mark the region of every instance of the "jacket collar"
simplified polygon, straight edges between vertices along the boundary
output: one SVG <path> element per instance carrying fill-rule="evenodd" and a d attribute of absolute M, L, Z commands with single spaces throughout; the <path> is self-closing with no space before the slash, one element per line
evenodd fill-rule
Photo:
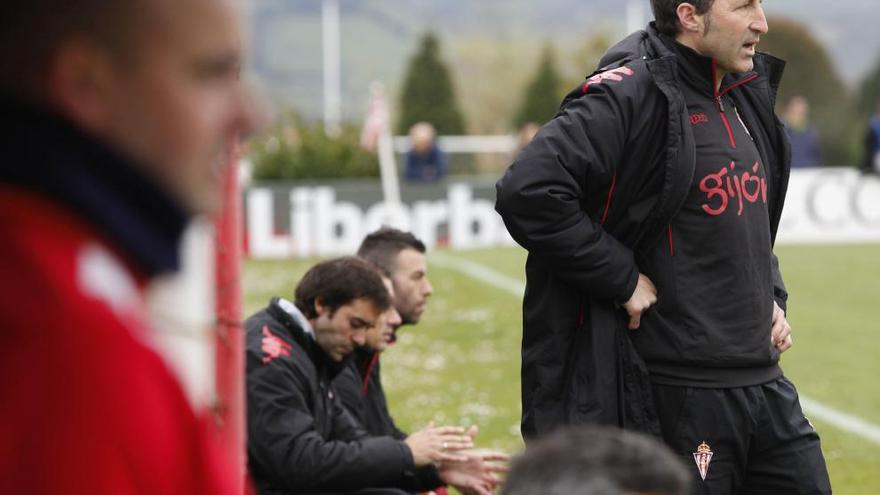
<path fill-rule="evenodd" d="M 337 363 L 319 346 L 316 340 L 314 330 L 308 320 L 294 303 L 286 299 L 275 297 L 271 301 L 267 311 L 271 317 L 283 325 L 290 335 L 307 353 L 320 374 L 326 374 L 331 380 L 343 370 L 353 356 L 349 356 L 341 362 Z"/>
<path fill-rule="evenodd" d="M 644 59 L 650 61 L 679 61 L 678 52 L 671 46 L 677 44 L 674 40 L 664 35 L 657 30 L 655 23 L 651 21 L 644 30 L 634 32 L 610 48 L 602 58 L 599 64 L 600 70 L 605 70 L 623 65 L 637 59 Z M 781 80 L 785 62 L 766 53 L 759 52 L 754 55 L 754 72 L 743 74 L 728 74 L 723 83 L 723 88 L 735 86 L 745 78 L 754 77 L 754 73 L 767 78 L 771 92 L 771 101 L 775 104 L 776 93 Z M 696 56 L 702 57 L 691 50 Z M 712 59 L 701 57 L 707 60 Z"/>
<path fill-rule="evenodd" d="M 138 275 L 149 278 L 162 273 L 176 271 L 179 266 L 179 242 L 188 220 L 188 215 L 155 181 L 130 159 L 94 137 L 87 134 L 63 118 L 0 95 L 0 146 L 6 155 L 0 162 L 0 183 L 8 184 L 35 192 L 75 212 L 95 229 L 130 262 Z"/>
<path fill-rule="evenodd" d="M 678 59 L 679 76 L 685 83 L 689 84 L 700 91 L 713 97 L 717 97 L 733 88 L 749 82 L 758 75 L 753 71 L 742 73 L 727 73 L 722 80 L 719 88 L 716 84 L 716 62 L 713 58 L 705 56 L 667 36 L 660 34 L 660 39 Z"/>

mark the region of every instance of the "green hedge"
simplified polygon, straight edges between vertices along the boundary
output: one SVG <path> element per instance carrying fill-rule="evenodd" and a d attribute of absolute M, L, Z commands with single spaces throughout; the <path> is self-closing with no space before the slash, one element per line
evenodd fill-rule
<path fill-rule="evenodd" d="M 322 124 L 306 124 L 298 120 L 295 124 L 284 124 L 274 127 L 270 132 L 251 142 L 249 155 L 254 165 L 253 176 L 254 180 L 287 180 L 374 177 L 379 175 L 378 159 L 375 154 L 359 149 L 359 130 L 353 127 L 345 127 L 339 137 L 328 136 L 324 131 Z"/>

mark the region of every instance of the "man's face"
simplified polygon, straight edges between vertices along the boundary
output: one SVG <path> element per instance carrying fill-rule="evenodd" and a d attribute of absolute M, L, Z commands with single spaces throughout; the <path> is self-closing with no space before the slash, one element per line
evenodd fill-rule
<path fill-rule="evenodd" d="M 242 89 L 238 78 L 244 46 L 237 0 L 146 0 L 154 7 L 155 21 L 144 23 L 140 34 L 134 32 L 136 49 L 130 60 L 113 62 L 107 98 L 107 120 L 100 134 L 140 163 L 174 195 L 190 213 L 209 213 L 217 206 L 219 197 L 218 172 L 224 161 L 224 154 L 235 135 L 251 131 L 254 118 L 251 102 Z"/>
<path fill-rule="evenodd" d="M 762 34 L 767 33 L 768 27 L 761 0 L 715 0 L 709 11 L 703 15 L 703 32 L 697 43 L 696 50 L 703 55 L 714 58 L 717 62 L 719 69 L 725 72 L 742 73 L 752 70 L 756 46 Z"/>
<path fill-rule="evenodd" d="M 346 305 L 340 306 L 335 312 L 331 312 L 330 308 L 316 301 L 315 305 L 318 316 L 313 322 L 313 327 L 318 345 L 336 362 L 341 362 L 357 348 L 365 344 L 366 334 L 370 329 L 379 324 L 380 314 L 369 300 L 363 298 L 359 298 Z"/>
<path fill-rule="evenodd" d="M 395 293 L 394 305 L 400 315 L 403 324 L 416 324 L 426 308 L 428 297 L 432 294 L 433 289 L 427 277 L 427 269 L 425 255 L 414 249 L 405 249 L 396 256 L 392 278 Z"/>
<path fill-rule="evenodd" d="M 380 316 L 376 325 L 375 325 L 366 332 L 365 343 L 365 347 L 372 351 L 383 352 L 394 339 L 394 331 L 402 322 L 401 316 L 393 305 L 389 309 Z M 390 279 L 383 277 L 383 280 L 393 300 L 394 296 L 393 284 Z"/>

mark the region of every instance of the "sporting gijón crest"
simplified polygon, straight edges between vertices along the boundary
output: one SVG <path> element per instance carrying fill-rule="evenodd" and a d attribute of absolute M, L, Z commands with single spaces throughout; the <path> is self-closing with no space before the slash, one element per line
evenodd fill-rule
<path fill-rule="evenodd" d="M 262 329 L 262 336 L 263 334 L 261 350 L 263 351 L 264 355 L 262 359 L 262 364 L 269 364 L 272 360 L 281 356 L 290 357 L 291 345 L 272 333 L 267 325 L 264 325 Z"/>
<path fill-rule="evenodd" d="M 705 442 L 703 442 L 697 447 L 697 452 L 693 453 L 693 456 L 703 481 L 705 481 L 708 471 L 710 463 L 714 454 L 711 450 L 710 446 Z"/>

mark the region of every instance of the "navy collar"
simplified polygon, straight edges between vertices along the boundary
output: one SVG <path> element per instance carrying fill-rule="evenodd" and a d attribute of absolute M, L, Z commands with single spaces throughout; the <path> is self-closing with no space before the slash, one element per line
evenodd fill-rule
<path fill-rule="evenodd" d="M 118 249 L 140 275 L 150 277 L 163 273 L 175 271 L 179 268 L 179 242 L 188 221 L 188 215 L 152 177 L 122 154 L 58 116 L 0 95 L 0 147 L 6 154 L 0 162 L 0 184 L 8 184 L 37 193 L 72 211 L 94 227 L 113 246 Z"/>

